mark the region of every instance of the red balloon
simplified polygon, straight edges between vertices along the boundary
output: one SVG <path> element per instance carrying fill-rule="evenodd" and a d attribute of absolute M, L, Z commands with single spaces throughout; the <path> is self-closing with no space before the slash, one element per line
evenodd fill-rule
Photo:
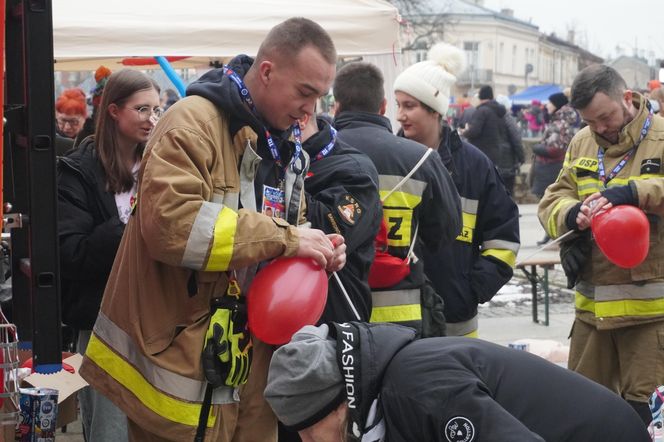
<path fill-rule="evenodd" d="M 643 262 L 648 255 L 650 239 L 650 227 L 647 217 L 643 211 L 636 207 L 628 205 L 619 205 L 594 215 L 591 221 L 591 227 L 596 243 L 608 260 L 620 267 L 629 269 L 637 266 Z"/>
<path fill-rule="evenodd" d="M 270 263 L 258 272 L 251 284 L 248 293 L 248 318 L 250 331 L 263 342 L 276 345 L 287 343 L 295 332 L 305 325 L 315 325 L 320 318 L 327 300 L 328 281 L 326 271 L 310 258 L 279 258 Z"/>

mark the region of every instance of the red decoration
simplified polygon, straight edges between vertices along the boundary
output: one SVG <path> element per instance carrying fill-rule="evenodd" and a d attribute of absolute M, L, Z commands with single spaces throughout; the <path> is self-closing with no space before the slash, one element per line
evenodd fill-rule
<path fill-rule="evenodd" d="M 608 260 L 622 268 L 633 268 L 642 263 L 648 255 L 650 230 L 649 222 L 644 212 L 636 207 L 628 205 L 619 205 L 594 215 L 591 222 L 591 227 L 596 243 Z"/>
<path fill-rule="evenodd" d="M 260 270 L 252 282 L 248 292 L 248 311 L 249 327 L 252 333 L 262 341 L 271 344 L 278 345 L 286 343 L 291 339 L 292 335 L 305 325 L 315 325 L 320 318 L 327 300 L 328 281 L 326 271 L 310 258 L 278 258 Z"/>

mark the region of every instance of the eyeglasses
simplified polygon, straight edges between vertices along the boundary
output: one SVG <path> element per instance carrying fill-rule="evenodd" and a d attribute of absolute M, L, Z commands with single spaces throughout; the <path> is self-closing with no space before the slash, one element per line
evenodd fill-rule
<path fill-rule="evenodd" d="M 67 125 L 74 129 L 79 127 L 81 124 L 81 118 L 76 117 L 74 118 L 56 118 L 56 121 L 59 126 L 63 128 Z"/>
<path fill-rule="evenodd" d="M 153 108 L 147 105 L 142 106 L 132 107 L 130 109 L 137 111 L 140 121 L 146 121 L 153 117 L 157 119 L 161 118 L 164 112 L 161 107 L 157 107 Z"/>

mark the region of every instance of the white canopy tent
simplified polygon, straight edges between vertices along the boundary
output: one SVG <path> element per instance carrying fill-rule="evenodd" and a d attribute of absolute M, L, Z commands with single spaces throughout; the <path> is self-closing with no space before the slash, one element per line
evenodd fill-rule
<path fill-rule="evenodd" d="M 132 57 L 175 56 L 186 56 L 191 58 L 174 63 L 174 67 L 205 66 L 212 60 L 225 59 L 240 53 L 255 55 L 262 40 L 270 28 L 289 17 L 302 16 L 316 21 L 331 34 L 340 56 L 353 56 L 400 53 L 398 10 L 384 0 L 243 0 L 236 1 L 218 0 L 127 0 L 99 1 L 55 0 L 53 4 L 54 52 L 55 70 L 95 70 L 101 63 L 114 70 L 122 67 L 122 60 Z"/>

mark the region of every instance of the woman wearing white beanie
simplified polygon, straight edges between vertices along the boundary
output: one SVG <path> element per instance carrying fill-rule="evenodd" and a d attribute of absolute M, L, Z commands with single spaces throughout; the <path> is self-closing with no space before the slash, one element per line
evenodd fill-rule
<path fill-rule="evenodd" d="M 463 221 L 462 230 L 454 243 L 435 253 L 424 253 L 425 272 L 439 295 L 444 299 L 448 335 L 463 336 L 477 336 L 477 304 L 488 301 L 512 277 L 514 264 L 519 247 L 518 209 L 506 190 L 492 162 L 478 149 L 460 138 L 457 132 L 445 125 L 443 118 L 448 110 L 452 87 L 465 66 L 465 56 L 460 49 L 445 43 L 439 43 L 430 49 L 428 60 L 414 64 L 396 78 L 394 88 L 398 109 L 397 117 L 402 129 L 399 134 L 437 150 L 454 181 L 462 201 Z"/>

